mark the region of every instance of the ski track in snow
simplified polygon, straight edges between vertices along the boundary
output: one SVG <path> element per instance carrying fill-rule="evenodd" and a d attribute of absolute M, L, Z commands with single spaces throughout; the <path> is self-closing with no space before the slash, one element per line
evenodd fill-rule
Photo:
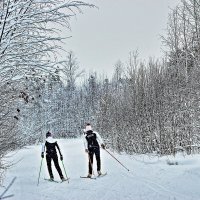
<path fill-rule="evenodd" d="M 179 193 L 172 191 L 171 191 L 165 187 L 160 184 L 158 184 L 147 179 L 147 178 L 140 176 L 135 175 L 135 177 L 137 177 L 139 181 L 143 182 L 145 185 L 155 192 L 159 194 L 162 194 L 168 198 L 170 193 L 170 196 L 174 197 L 177 196 L 175 197 L 180 197 L 182 199 L 186 199 L 191 197 L 187 197 Z M 134 174 L 133 176 L 132 178 L 134 178 Z M 128 177 L 130 178 L 132 177 Z"/>
<path fill-rule="evenodd" d="M 102 172 L 108 172 L 106 176 L 94 180 L 88 179 L 81 179 L 80 176 L 87 175 L 87 168 L 88 166 L 87 155 L 84 151 L 83 143 L 81 139 L 62 139 L 58 141 L 64 158 L 64 162 L 68 177 L 70 177 L 69 182 L 57 183 L 45 181 L 44 178 L 49 178 L 47 170 L 46 161 L 44 158 L 41 174 L 39 186 L 37 184 L 41 159 L 41 145 L 27 147 L 13 154 L 7 158 L 8 161 L 19 162 L 7 171 L 4 186 L 7 186 L 16 175 L 17 178 L 15 182 L 5 195 L 5 196 L 13 194 L 15 196 L 8 199 L 21 200 L 25 199 L 34 200 L 82 200 L 111 200 L 109 199 L 122 200 L 196 200 L 200 199 L 200 193 L 199 189 L 200 181 L 200 159 L 198 155 L 192 156 L 188 156 L 184 158 L 180 156 L 176 158 L 180 164 L 175 166 L 170 166 L 166 164 L 166 157 L 160 158 L 151 158 L 147 156 L 143 156 L 143 161 L 141 161 L 141 155 L 136 155 L 132 156 L 126 155 L 121 155 L 111 152 L 114 156 L 122 162 L 131 171 L 127 171 L 106 152 L 101 149 L 102 167 Z M 52 163 L 53 172 L 56 180 L 60 180 Z M 94 158 L 94 171 L 97 176 L 95 159 Z M 0 195 L 6 189 L 1 186 Z M 60 162 L 60 166 L 65 174 L 63 168 Z"/>

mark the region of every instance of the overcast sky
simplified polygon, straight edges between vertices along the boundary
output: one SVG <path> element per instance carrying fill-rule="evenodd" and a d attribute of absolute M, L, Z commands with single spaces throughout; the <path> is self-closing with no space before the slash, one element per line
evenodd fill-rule
<path fill-rule="evenodd" d="M 68 50 L 72 50 L 75 54 L 80 64 L 80 67 L 92 72 L 92 71 L 103 72 L 109 75 L 109 74 L 113 72 L 113 67 L 118 60 L 125 61 L 128 59 L 129 52 L 138 49 L 141 59 L 147 59 L 149 56 L 158 57 L 162 56 L 160 35 L 165 33 L 167 25 L 168 14 L 173 7 L 177 4 L 178 0 L 88 0 L 87 2 L 92 3 L 99 7 L 99 9 L 84 9 L 84 14 L 78 14 L 76 19 L 71 20 L 71 32 L 65 32 L 64 35 L 67 36 L 71 35 L 73 37 L 66 40 L 65 49 Z"/>

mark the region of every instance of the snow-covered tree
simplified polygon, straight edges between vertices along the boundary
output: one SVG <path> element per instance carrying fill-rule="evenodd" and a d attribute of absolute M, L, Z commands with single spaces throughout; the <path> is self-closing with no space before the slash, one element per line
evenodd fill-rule
<path fill-rule="evenodd" d="M 70 18 L 75 16 L 77 12 L 81 12 L 81 8 L 84 6 L 95 7 L 91 4 L 88 4 L 81 1 L 51 0 L 45 0 L 41 1 L 37 0 L 1 0 L 0 3 L 0 85 L 1 89 L 0 94 L 0 108 L 1 112 L 0 116 L 1 144 L 3 149 L 0 154 L 3 155 L 14 148 L 24 146 L 24 139 L 21 135 L 20 128 L 28 124 L 27 131 L 31 134 L 30 128 L 37 124 L 35 131 L 41 127 L 41 121 L 35 122 L 30 120 L 32 125 L 27 123 L 23 124 L 21 123 L 30 118 L 33 120 L 34 116 L 29 117 L 30 112 L 24 112 L 31 108 L 34 110 L 35 117 L 41 116 L 37 120 L 42 119 L 42 113 L 40 107 L 42 106 L 38 95 L 42 95 L 43 85 L 41 81 L 46 80 L 42 77 L 54 76 L 58 65 L 63 65 L 63 61 L 58 60 L 57 53 L 62 49 L 60 45 L 64 38 L 60 36 L 61 31 L 57 27 L 61 26 L 68 29 L 70 26 L 69 22 Z M 2 145 L 6 141 L 5 146 Z"/>

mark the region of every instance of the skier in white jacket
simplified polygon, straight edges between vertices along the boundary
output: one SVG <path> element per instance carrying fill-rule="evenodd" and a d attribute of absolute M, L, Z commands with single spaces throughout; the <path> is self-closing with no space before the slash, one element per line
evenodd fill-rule
<path fill-rule="evenodd" d="M 89 161 L 88 165 L 89 167 L 89 172 L 87 177 L 90 178 L 91 178 L 92 174 L 93 156 L 95 154 L 97 165 L 97 170 L 99 177 L 102 173 L 101 172 L 101 166 L 100 149 L 100 145 L 104 150 L 105 148 L 105 146 L 103 141 L 101 137 L 98 133 L 93 131 L 91 126 L 88 122 L 84 131 L 84 142 L 85 152 L 88 153 Z"/>

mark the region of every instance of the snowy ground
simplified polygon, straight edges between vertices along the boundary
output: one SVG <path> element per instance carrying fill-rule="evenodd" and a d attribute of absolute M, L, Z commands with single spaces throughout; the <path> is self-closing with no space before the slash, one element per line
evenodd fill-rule
<path fill-rule="evenodd" d="M 39 186 L 37 186 L 37 181 L 41 159 L 40 154 L 41 150 L 41 146 L 30 146 L 15 153 L 7 159 L 19 162 L 7 171 L 4 187 L 8 185 L 14 177 L 18 177 L 5 196 L 12 194 L 14 194 L 14 197 L 8 199 L 19 200 L 27 199 L 32 200 L 108 200 L 112 199 L 119 200 L 200 200 L 200 156 L 198 155 L 184 157 L 180 155 L 175 158 L 179 165 L 168 165 L 166 161 L 169 158 L 165 157 L 160 158 L 137 155 L 131 156 L 114 154 L 130 171 L 128 172 L 105 151 L 101 149 L 102 165 L 102 170 L 103 172 L 107 171 L 108 175 L 104 177 L 95 180 L 85 179 L 81 179 L 80 176 L 87 174 L 87 155 L 84 151 L 82 140 L 78 139 L 68 139 L 64 140 L 58 140 L 64 159 L 64 163 L 71 182 L 56 183 L 45 181 L 43 177 L 48 178 L 46 163 L 46 160 L 43 164 Z M 53 170 L 55 179 L 59 180 L 59 178 L 53 166 Z M 0 194 L 6 189 L 2 187 L 0 189 Z"/>

